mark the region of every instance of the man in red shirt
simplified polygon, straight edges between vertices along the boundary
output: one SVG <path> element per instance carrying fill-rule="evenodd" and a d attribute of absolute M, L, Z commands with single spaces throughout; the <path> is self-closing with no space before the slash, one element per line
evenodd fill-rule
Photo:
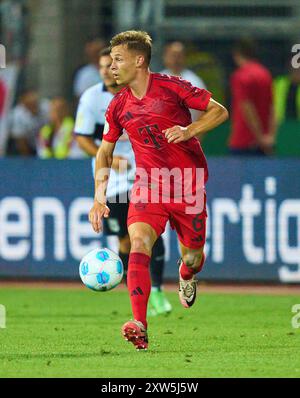
<path fill-rule="evenodd" d="M 88 217 L 95 231 L 100 232 L 102 225 L 102 217 L 109 217 L 109 209 L 106 205 L 106 189 L 109 170 L 111 166 L 114 147 L 123 130 L 127 131 L 135 153 L 137 172 L 128 214 L 128 228 L 131 244 L 127 280 L 134 320 L 123 324 L 122 333 L 126 340 L 132 342 L 137 349 L 147 349 L 148 345 L 146 312 L 151 286 L 149 267 L 152 248 L 157 238 L 164 230 L 168 219 L 177 233 L 180 243 L 182 257 L 179 270 L 179 295 L 182 305 L 187 308 L 193 305 L 196 297 L 196 282 L 195 275 L 203 268 L 206 218 L 204 184 L 208 176 L 206 161 L 197 137 L 214 128 L 228 118 L 227 110 L 211 98 L 211 94 L 206 90 L 197 88 L 180 78 L 150 72 L 149 67 L 151 56 L 152 40 L 146 32 L 128 31 L 116 35 L 111 41 L 112 71 L 117 83 L 127 85 L 113 99 L 107 111 L 102 144 L 97 153 L 95 179 L 95 201 Z M 189 108 L 205 111 L 202 117 L 192 124 Z M 179 192 L 188 188 L 192 190 L 182 198 Z M 204 177 L 201 181 L 197 178 L 198 170 L 203 170 Z M 189 210 L 196 200 L 195 210 Z M 197 199 L 201 194 L 202 206 Z M 172 174 L 173 179 L 168 177 L 168 172 Z M 183 174 L 188 176 L 185 180 Z"/>
<path fill-rule="evenodd" d="M 255 47 L 251 40 L 245 39 L 239 42 L 235 47 L 233 51 L 233 57 L 238 68 L 233 74 L 231 78 L 232 106 L 232 129 L 229 141 L 229 146 L 231 154 L 244 155 L 268 155 L 272 154 L 276 130 L 275 115 L 274 117 L 272 94 L 272 78 L 269 71 L 255 59 Z"/>

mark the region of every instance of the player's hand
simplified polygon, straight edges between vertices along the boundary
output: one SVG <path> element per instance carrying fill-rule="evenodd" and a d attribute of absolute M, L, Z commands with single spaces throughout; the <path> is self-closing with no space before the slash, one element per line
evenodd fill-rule
<path fill-rule="evenodd" d="M 191 137 L 190 133 L 187 127 L 175 126 L 172 127 L 162 131 L 163 135 L 164 133 L 166 138 L 168 142 L 168 143 L 172 143 L 176 144 L 181 142 L 189 140 Z"/>
<path fill-rule="evenodd" d="M 103 227 L 102 222 L 102 218 L 108 218 L 109 216 L 110 210 L 107 205 L 94 201 L 94 204 L 92 208 L 89 213 L 89 221 L 92 225 L 93 228 L 96 233 L 100 233 L 102 231 Z"/>
<path fill-rule="evenodd" d="M 275 137 L 273 135 L 269 134 L 264 134 L 266 135 L 261 136 L 259 140 L 258 139 L 258 144 L 261 150 L 267 155 L 272 155 L 273 153 L 273 149 L 275 141 Z"/>

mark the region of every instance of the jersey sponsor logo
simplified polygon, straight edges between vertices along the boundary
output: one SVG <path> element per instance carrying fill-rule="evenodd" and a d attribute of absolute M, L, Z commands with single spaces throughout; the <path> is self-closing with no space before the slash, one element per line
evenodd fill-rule
<path fill-rule="evenodd" d="M 162 135 L 160 130 L 157 124 L 153 124 L 155 125 L 150 125 L 144 126 L 138 129 L 138 131 L 145 144 L 153 147 L 156 149 L 161 149 L 162 145 L 161 144 L 164 139 L 164 136 Z"/>

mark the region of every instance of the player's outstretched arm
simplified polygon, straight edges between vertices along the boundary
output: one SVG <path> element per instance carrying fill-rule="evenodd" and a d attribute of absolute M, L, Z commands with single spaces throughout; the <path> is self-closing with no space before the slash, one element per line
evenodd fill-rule
<path fill-rule="evenodd" d="M 99 233 L 102 229 L 102 217 L 108 218 L 110 210 L 106 204 L 106 193 L 109 177 L 111 167 L 113 159 L 113 152 L 115 147 L 115 143 L 111 143 L 103 140 L 101 145 L 98 150 L 96 158 L 95 179 L 95 189 L 94 204 L 92 208 L 89 213 L 89 220 L 91 223 L 95 232 Z"/>
<path fill-rule="evenodd" d="M 90 156 L 96 156 L 98 150 L 98 146 L 95 143 L 93 137 L 89 136 L 77 135 L 75 132 L 75 138 L 80 148 L 86 153 Z"/>
<path fill-rule="evenodd" d="M 205 133 L 215 128 L 222 123 L 228 119 L 229 114 L 226 108 L 215 100 L 211 99 L 207 107 L 206 111 L 204 111 L 198 120 L 186 127 L 178 126 L 174 126 L 170 128 L 163 131 L 168 141 L 168 143 L 172 143 L 176 144 L 189 139 L 195 136 L 201 137 Z"/>

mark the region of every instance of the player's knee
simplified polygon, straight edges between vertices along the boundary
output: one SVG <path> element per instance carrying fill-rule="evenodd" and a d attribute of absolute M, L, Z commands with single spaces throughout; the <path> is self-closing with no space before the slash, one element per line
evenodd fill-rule
<path fill-rule="evenodd" d="M 121 253 L 128 254 L 130 251 L 131 246 L 130 241 L 129 235 L 124 236 L 126 237 L 119 238 L 119 249 Z"/>
<path fill-rule="evenodd" d="M 151 253 L 152 248 L 150 244 L 150 239 L 146 236 L 136 236 L 138 235 L 131 237 L 131 252 Z"/>
<path fill-rule="evenodd" d="M 183 257 L 183 261 L 187 267 L 192 268 L 197 268 L 200 266 L 202 258 L 202 251 L 198 253 L 186 253 Z"/>

